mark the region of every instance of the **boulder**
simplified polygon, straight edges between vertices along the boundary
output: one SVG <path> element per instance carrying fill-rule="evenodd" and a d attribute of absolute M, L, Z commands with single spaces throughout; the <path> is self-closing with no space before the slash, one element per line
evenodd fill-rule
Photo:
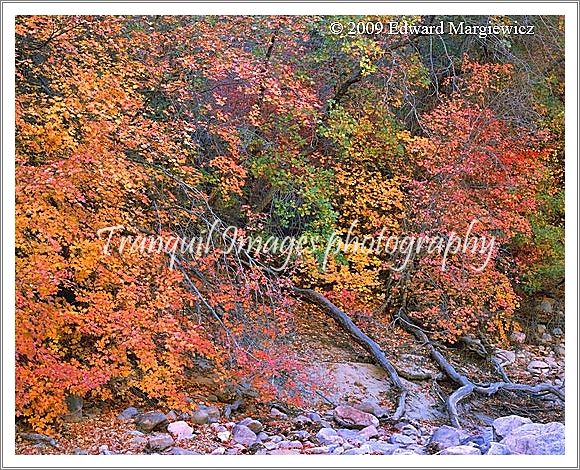
<path fill-rule="evenodd" d="M 361 429 L 371 425 L 378 426 L 380 421 L 374 415 L 359 410 L 349 405 L 343 405 L 335 408 L 333 415 L 336 422 L 348 428 Z"/>
<path fill-rule="evenodd" d="M 358 448 L 354 448 L 347 450 L 342 454 L 344 455 L 361 455 L 373 453 L 371 447 L 367 444 L 363 444 L 365 445 L 362 445 Z"/>
<path fill-rule="evenodd" d="M 278 444 L 279 449 L 300 449 L 304 448 L 302 442 L 296 440 L 294 441 L 283 441 Z"/>
<path fill-rule="evenodd" d="M 137 408 L 133 407 L 129 407 L 124 410 L 118 415 L 117 416 L 117 420 L 122 421 L 129 421 L 139 414 L 139 410 Z"/>
<path fill-rule="evenodd" d="M 373 453 L 384 455 L 392 455 L 399 447 L 396 445 L 392 444 L 382 441 L 371 441 L 367 443 L 370 446 Z"/>
<path fill-rule="evenodd" d="M 102 445 L 98 447 L 99 454 L 104 455 L 114 455 L 114 452 L 110 451 L 108 445 Z"/>
<path fill-rule="evenodd" d="M 529 424 L 525 424 L 515 429 L 501 441 L 512 453 L 517 454 L 540 455 L 561 455 L 565 453 L 565 425 L 555 422 L 554 423 L 544 424 L 535 423 Z"/>
<path fill-rule="evenodd" d="M 460 435 L 458 430 L 450 426 L 444 425 L 435 430 L 429 441 L 429 445 L 433 447 L 438 451 L 441 451 L 445 449 L 451 447 L 460 445 Z"/>
<path fill-rule="evenodd" d="M 44 445 L 45 444 L 54 447 L 58 447 L 57 441 L 53 438 L 39 433 L 19 433 L 18 435 L 22 438 L 26 440 L 30 441 L 36 444 L 40 444 Z"/>
<path fill-rule="evenodd" d="M 166 415 L 158 411 L 152 411 L 137 415 L 135 419 L 135 423 L 138 428 L 143 431 L 148 432 L 152 431 L 157 428 L 159 428 L 163 425 L 167 423 Z"/>
<path fill-rule="evenodd" d="M 366 440 L 366 439 L 358 433 L 360 432 L 355 430 L 349 429 L 337 429 L 336 431 L 340 437 L 344 439 L 346 441 L 352 443 L 358 443 L 362 442 Z"/>
<path fill-rule="evenodd" d="M 217 438 L 222 442 L 226 442 L 230 440 L 231 434 L 228 430 L 224 430 L 222 431 L 218 431 L 217 434 Z"/>
<path fill-rule="evenodd" d="M 293 421 L 297 424 L 301 426 L 312 424 L 313 422 L 311 419 L 304 415 L 299 415 L 295 417 Z"/>
<path fill-rule="evenodd" d="M 206 410 L 199 408 L 191 412 L 190 419 L 193 424 L 197 424 L 200 425 L 204 424 L 208 424 L 210 421 L 209 413 Z"/>
<path fill-rule="evenodd" d="M 387 415 L 388 411 L 382 407 L 380 405 L 376 399 L 371 398 L 366 400 L 354 406 L 358 410 L 371 414 L 378 418 L 381 418 Z"/>
<path fill-rule="evenodd" d="M 336 444 L 340 444 L 344 442 L 344 440 L 337 432 L 337 431 L 331 428 L 322 428 L 316 435 L 316 439 L 319 444 L 323 445 Z"/>
<path fill-rule="evenodd" d="M 270 416 L 274 418 L 280 419 L 284 419 L 288 418 L 288 415 L 273 407 L 270 412 Z"/>
<path fill-rule="evenodd" d="M 393 444 L 398 444 L 404 446 L 409 445 L 415 442 L 415 441 L 416 440 L 409 436 L 402 434 L 398 433 L 394 433 L 390 438 L 389 441 Z"/>
<path fill-rule="evenodd" d="M 321 417 L 318 413 L 314 412 L 310 412 L 305 416 L 309 419 L 314 423 L 320 423 L 321 421 Z"/>
<path fill-rule="evenodd" d="M 530 361 L 527 367 L 528 372 L 529 372 L 535 375 L 541 375 L 549 372 L 550 371 L 550 367 L 546 362 L 538 360 L 532 360 L 534 361 Z"/>
<path fill-rule="evenodd" d="M 189 438 L 193 436 L 193 428 L 184 421 L 177 421 L 170 423 L 167 427 L 168 432 L 174 436 L 175 436 L 177 440 Z"/>
<path fill-rule="evenodd" d="M 511 452 L 508 447 L 503 444 L 495 442 L 491 442 L 488 450 L 485 455 L 509 455 L 512 453 Z"/>
<path fill-rule="evenodd" d="M 366 427 L 359 431 L 358 430 L 358 435 L 364 439 L 367 440 L 371 438 L 376 437 L 380 434 L 379 433 L 377 429 L 374 425 L 371 425 Z"/>
<path fill-rule="evenodd" d="M 523 417 L 516 415 L 511 415 L 509 416 L 501 417 L 494 420 L 492 424 L 496 438 L 500 440 L 509 434 L 516 429 L 526 424 L 532 423 L 531 419 Z"/>
<path fill-rule="evenodd" d="M 232 437 L 233 441 L 244 446 L 249 446 L 257 442 L 257 437 L 256 433 L 246 426 L 237 423 L 232 430 Z"/>
<path fill-rule="evenodd" d="M 165 454 L 172 455 L 202 455 L 198 452 L 197 452 L 187 449 L 179 447 L 172 447 L 172 448 L 168 450 Z"/>
<path fill-rule="evenodd" d="M 476 447 L 471 446 L 467 445 L 460 445 L 456 446 L 452 446 L 445 449 L 438 453 L 441 455 L 481 455 L 480 450 Z"/>
<path fill-rule="evenodd" d="M 199 405 L 198 410 L 201 411 L 205 412 L 208 416 L 208 423 L 215 423 L 219 422 L 220 414 L 220 410 L 218 407 L 214 406 Z"/>
<path fill-rule="evenodd" d="M 493 354 L 493 357 L 497 362 L 503 366 L 512 365 L 516 360 L 516 356 L 515 352 L 507 350 L 496 348 Z"/>
<path fill-rule="evenodd" d="M 522 332 L 513 332 L 510 336 L 511 341 L 517 344 L 524 344 L 526 340 L 526 334 Z"/>
<path fill-rule="evenodd" d="M 160 452 L 170 447 L 174 444 L 174 441 L 170 434 L 164 433 L 154 433 L 149 437 L 148 446 L 151 450 L 156 452 Z"/>
<path fill-rule="evenodd" d="M 250 429 L 255 433 L 257 434 L 261 432 L 263 430 L 263 426 L 261 422 L 253 419 L 251 418 L 246 418 L 241 421 L 238 424 L 246 426 Z"/>

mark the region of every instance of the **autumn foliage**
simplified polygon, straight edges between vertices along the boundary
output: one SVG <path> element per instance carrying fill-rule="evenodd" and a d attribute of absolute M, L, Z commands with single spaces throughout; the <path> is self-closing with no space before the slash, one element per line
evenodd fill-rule
<path fill-rule="evenodd" d="M 461 334 L 483 331 L 496 341 L 506 341 L 522 292 L 517 285 L 522 279 L 537 287 L 544 252 L 557 266 L 562 222 L 546 202 L 560 195 L 562 122 L 552 108 L 561 96 L 556 77 L 549 74 L 541 95 L 523 80 L 515 57 L 488 59 L 476 48 L 465 50 L 452 43 L 453 65 L 434 70 L 409 38 L 365 35 L 353 37 L 326 35 L 329 17 L 99 17 L 19 16 L 16 25 L 16 412 L 37 429 L 47 429 L 66 412 L 65 397 L 72 394 L 95 400 L 113 400 L 131 392 L 177 409 L 186 409 L 189 396 L 244 381 L 265 397 L 284 392 L 287 399 L 299 399 L 301 367 L 293 359 L 291 347 L 295 301 L 290 286 L 314 287 L 350 312 L 362 312 L 388 322 L 389 314 L 401 307 L 439 338 L 453 343 Z M 292 258 L 287 270 L 273 275 L 266 267 L 279 261 L 274 254 L 256 258 L 215 250 L 171 264 L 166 253 L 104 253 L 100 228 L 123 225 L 120 235 L 200 237 L 216 219 L 222 227 L 237 226 L 244 236 L 308 237 L 308 248 Z M 480 273 L 465 267 L 482 261 L 480 253 L 451 256 L 444 271 L 436 255 L 414 255 L 407 271 L 393 272 L 393 259 L 370 250 L 332 255 L 321 269 L 325 244 L 334 232 L 344 236 L 355 220 L 354 234 L 361 237 L 381 233 L 418 237 L 464 233 L 474 219 L 473 235 L 497 238 L 491 261 Z M 539 107 L 541 118 L 515 120 L 501 103 L 520 90 Z"/>

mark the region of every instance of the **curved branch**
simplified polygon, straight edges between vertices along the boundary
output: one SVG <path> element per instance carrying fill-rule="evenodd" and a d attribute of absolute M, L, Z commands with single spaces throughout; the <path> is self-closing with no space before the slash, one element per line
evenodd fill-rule
<path fill-rule="evenodd" d="M 408 391 L 401 381 L 398 372 L 385 355 L 378 344 L 359 329 L 345 312 L 341 310 L 323 295 L 311 289 L 303 289 L 294 287 L 293 290 L 300 295 L 317 304 L 325 308 L 336 322 L 347 331 L 356 342 L 369 352 L 378 364 L 387 372 L 392 383 L 400 392 L 400 394 L 397 407 L 392 419 L 397 421 L 401 419 L 405 412 L 405 403 Z"/>

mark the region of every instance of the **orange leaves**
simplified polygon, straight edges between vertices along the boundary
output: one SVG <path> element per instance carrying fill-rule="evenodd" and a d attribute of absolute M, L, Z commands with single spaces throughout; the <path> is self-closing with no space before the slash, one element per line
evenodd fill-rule
<path fill-rule="evenodd" d="M 217 156 L 210 163 L 211 166 L 217 169 L 219 176 L 219 186 L 222 193 L 226 199 L 232 194 L 241 195 L 247 173 L 245 169 L 232 159 L 225 156 Z"/>

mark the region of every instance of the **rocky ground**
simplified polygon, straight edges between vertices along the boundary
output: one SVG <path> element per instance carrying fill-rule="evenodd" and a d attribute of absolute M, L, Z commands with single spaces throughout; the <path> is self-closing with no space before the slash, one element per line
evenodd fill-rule
<path fill-rule="evenodd" d="M 446 425 L 445 398 L 453 389 L 445 390 L 445 381 L 404 382 L 411 392 L 407 401 L 407 412 L 404 421 L 394 423 L 389 420 L 396 397 L 384 372 L 338 331 L 321 329 L 317 335 L 297 339 L 296 344 L 305 353 L 303 358 L 312 381 L 322 386 L 307 396 L 308 407 L 287 409 L 283 407 L 263 408 L 241 407 L 231 418 L 226 405 L 201 403 L 192 406 L 191 412 L 179 414 L 174 411 L 129 407 L 124 410 L 82 410 L 81 416 L 67 420 L 53 437 L 30 432 L 22 426 L 17 429 L 17 454 L 270 454 L 380 454 L 385 455 L 408 454 L 470 455 L 493 454 L 564 454 L 563 405 L 552 400 L 519 398 L 514 395 L 485 398 L 473 397 L 461 404 L 463 431 Z M 538 325 L 533 342 L 520 332 L 512 338 L 513 348 L 496 350 L 509 376 L 522 383 L 547 382 L 562 388 L 564 384 L 564 338 L 561 329 Z M 399 343 L 381 344 L 396 357 L 398 369 L 416 372 L 436 372 L 434 365 L 422 354 L 419 346 L 412 349 L 398 344 L 413 344 L 412 339 L 398 336 Z M 464 368 L 473 378 L 484 373 L 483 368 Z M 456 352 L 448 350 L 452 358 Z"/>
<path fill-rule="evenodd" d="M 72 440 L 65 436 L 59 440 L 35 433 L 19 433 L 18 448 L 21 453 L 124 454 L 153 454 L 190 455 L 201 454 L 224 455 L 248 454 L 263 455 L 299 454 L 340 454 L 349 455 L 378 454 L 383 455 L 416 454 L 463 455 L 564 454 L 564 425 L 557 422 L 544 424 L 534 423 L 528 418 L 512 415 L 495 419 L 490 425 L 473 432 L 467 432 L 445 425 L 431 429 L 417 422 L 400 422 L 393 426 L 380 422 L 386 411 L 373 399 L 355 405 L 341 405 L 322 415 L 312 412 L 291 417 L 276 408 L 272 408 L 268 417 L 260 420 L 249 417 L 236 421 L 223 420 L 217 407 L 199 406 L 194 412 L 180 415 L 155 411 L 141 412 L 133 407 L 127 408 L 116 417 L 107 434 L 94 433 Z"/>

